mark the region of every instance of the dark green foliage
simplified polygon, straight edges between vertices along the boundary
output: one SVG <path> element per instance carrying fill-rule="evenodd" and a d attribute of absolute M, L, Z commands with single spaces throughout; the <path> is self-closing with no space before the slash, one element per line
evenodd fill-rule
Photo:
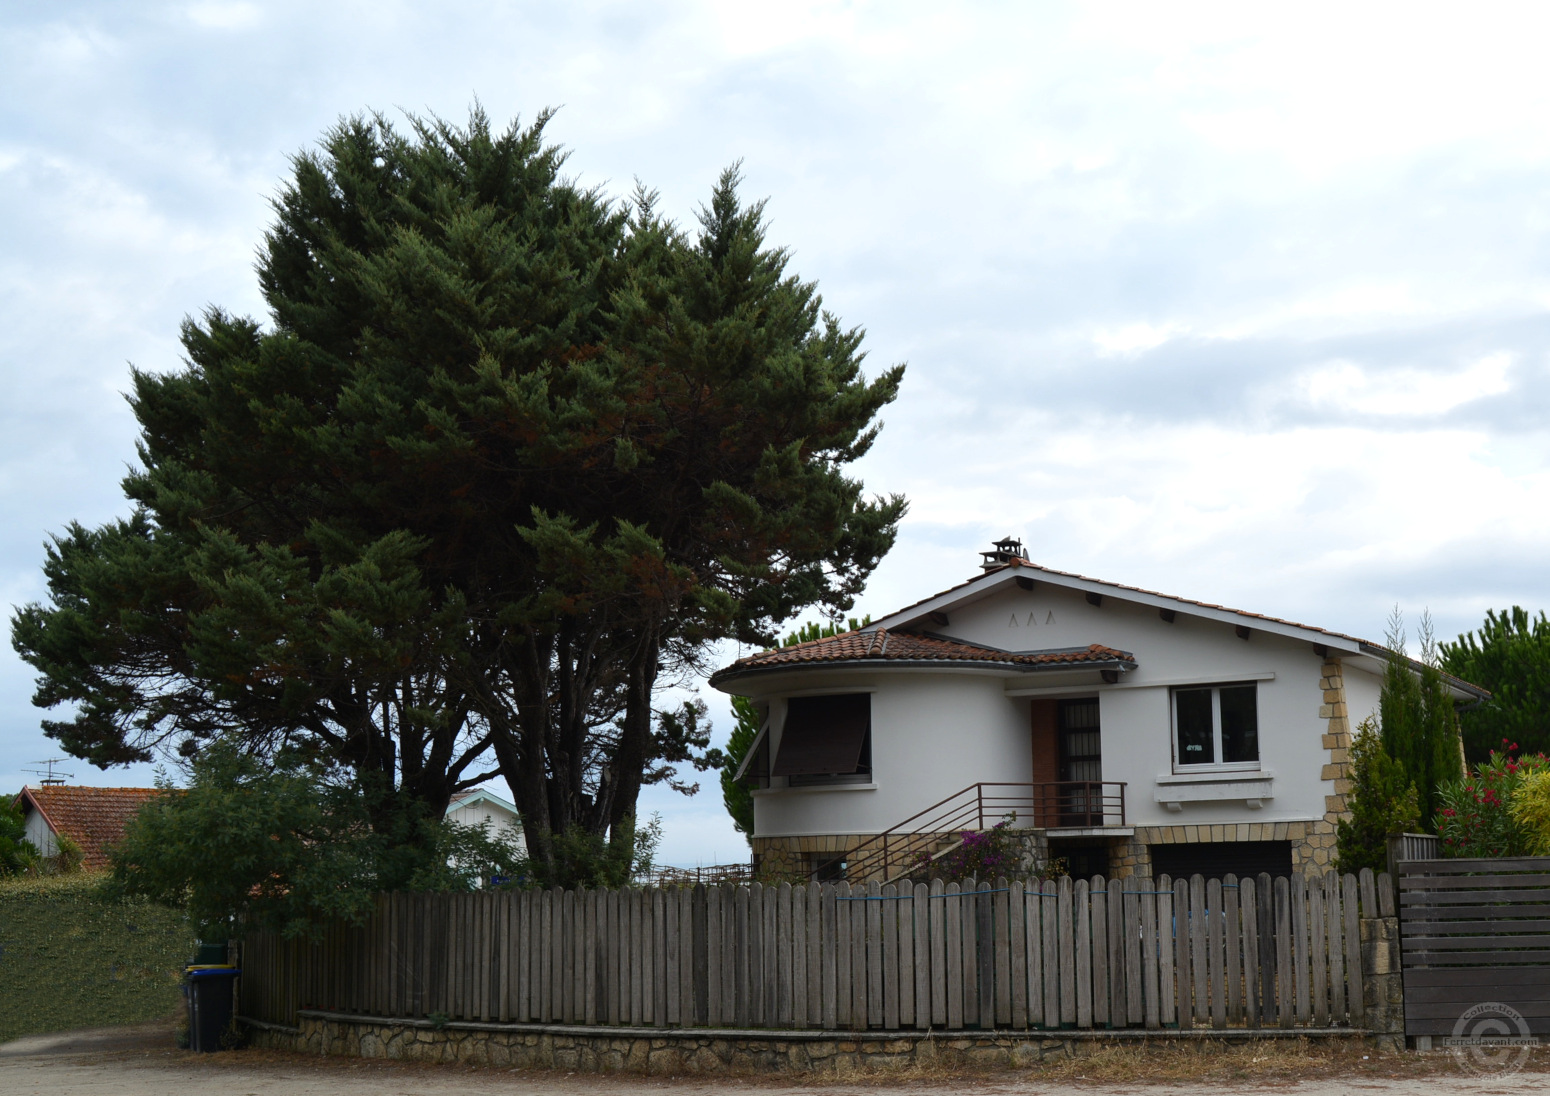
<path fill-rule="evenodd" d="M 320 152 L 297 157 L 258 261 L 271 326 L 213 309 L 183 327 L 186 369 L 134 375 L 131 403 L 141 428 L 140 467 L 125 480 L 132 516 L 94 530 L 73 524 L 47 551 L 48 602 L 16 613 L 12 642 L 40 674 L 35 704 L 73 713 L 44 727 L 73 754 L 105 766 L 231 738 L 256 757 L 292 747 L 346 766 L 366 786 L 392 789 L 371 799 L 372 828 L 401 835 L 498 770 L 510 786 L 538 862 L 556 857 L 553 834 L 606 834 L 627 859 L 640 787 L 671 780 L 679 763 L 707 764 L 708 728 L 693 707 L 665 716 L 651 707 L 660 676 L 691 672 L 710 641 L 768 642 L 771 626 L 812 604 L 843 611 L 893 542 L 903 499 L 868 500 L 845 468 L 868 451 L 903 368 L 864 378 L 859 334 L 822 311 L 816 288 L 786 272 L 787 253 L 764 245 L 762 206 L 739 201 L 736 170 L 724 173 L 692 234 L 661 219 L 644 190 L 627 209 L 561 179 L 562 153 L 542 140 L 547 116 L 500 134 L 476 111 L 466 128 L 414 119 L 404 135 L 378 117 L 348 119 L 327 134 Z"/>
<path fill-rule="evenodd" d="M 124 841 L 111 850 L 113 892 L 186 910 L 195 923 L 216 936 L 235 935 L 241 923 L 294 935 L 310 932 L 333 918 L 359 922 L 370 911 L 377 892 L 399 890 L 469 890 L 491 875 L 511 875 L 521 858 L 514 844 L 416 812 L 412 803 L 392 811 L 381 811 L 373 801 L 392 789 L 364 787 L 357 779 L 288 751 L 265 764 L 224 741 L 206 747 L 192 765 L 192 779 L 186 792 L 173 789 L 142 807 L 128 827 Z M 373 815 L 393 817 L 397 827 L 385 831 L 372 826 Z"/>
<path fill-rule="evenodd" d="M 1404 832 L 1437 832 L 1439 811 L 1445 806 L 1444 790 L 1461 778 L 1463 767 L 1456 708 L 1439 665 L 1429 614 L 1423 614 L 1420 631 L 1421 662 L 1412 662 L 1405 654 L 1404 620 L 1397 609 L 1391 619 L 1387 640 L 1390 652 L 1380 695 L 1378 721 L 1365 720 L 1354 739 L 1350 754 L 1352 786 L 1348 799 L 1353 818 L 1338 823 L 1337 853 L 1341 871 L 1355 871 L 1364 866 L 1380 870 L 1387 869 L 1387 837 Z"/>
<path fill-rule="evenodd" d="M 39 860 L 39 850 L 25 838 L 25 825 L 19 795 L 14 797 L 0 797 L 0 878 L 25 872 L 35 867 Z"/>
<path fill-rule="evenodd" d="M 1525 753 L 1550 752 L 1550 621 L 1543 612 L 1532 618 L 1522 607 L 1514 606 L 1508 611 L 1489 610 L 1479 631 L 1458 636 L 1457 642 L 1440 644 L 1441 667 L 1447 672 L 1490 691 L 1492 699 L 1460 712 L 1465 751 L 1470 763 L 1482 763 L 1505 742 L 1516 742 Z"/>
<path fill-rule="evenodd" d="M 724 802 L 736 830 L 751 841 L 754 830 L 754 812 L 751 788 L 734 778 L 756 737 L 763 718 L 756 704 L 746 697 L 732 696 L 731 703 L 736 721 L 726 749 L 716 760 L 721 769 L 720 778 Z M 789 646 L 835 635 L 843 631 L 836 623 L 807 622 L 786 637 L 781 646 Z M 869 614 L 863 620 L 849 619 L 848 630 L 855 631 L 871 623 L 871 618 Z"/>
<path fill-rule="evenodd" d="M 195 952 L 195 933 L 183 911 L 163 908 L 141 899 L 114 902 L 102 894 L 98 877 L 74 876 L 18 879 L 0 882 L 0 1044 L 23 1035 L 165 1019 L 182 1005 L 178 974 Z"/>
<path fill-rule="evenodd" d="M 1354 874 L 1364 867 L 1377 871 L 1387 871 L 1387 838 L 1395 833 L 1415 832 L 1420 823 L 1417 789 L 1401 763 L 1385 751 L 1382 733 L 1370 716 L 1358 728 L 1350 750 L 1352 789 L 1348 797 L 1352 818 L 1340 820 L 1337 829 L 1337 871 Z"/>
<path fill-rule="evenodd" d="M 515 866 L 513 879 L 522 885 L 571 889 L 600 887 L 617 888 L 646 880 L 653 870 L 655 854 L 663 835 L 660 815 L 654 815 L 647 824 L 637 827 L 632 817 L 621 827 L 628 837 L 628 841 L 612 841 L 599 834 L 587 832 L 575 827 L 565 833 L 552 836 L 553 854 L 548 861 L 524 859 Z"/>
<path fill-rule="evenodd" d="M 1435 832 L 1436 813 L 1441 806 L 1440 789 L 1464 774 L 1456 709 L 1438 666 L 1428 614 L 1421 621 L 1421 660 L 1419 668 L 1404 655 L 1405 641 L 1402 621 L 1397 610 L 1391 621 L 1388 643 L 1392 652 L 1385 674 L 1380 699 L 1381 738 L 1385 752 L 1399 763 L 1407 779 L 1416 789 L 1420 825 L 1425 832 Z"/>
<path fill-rule="evenodd" d="M 736 830 L 751 842 L 754 829 L 754 808 L 751 788 L 745 783 L 734 778 L 755 739 L 762 722 L 762 715 L 754 702 L 746 697 L 734 696 L 730 700 L 736 721 L 725 751 L 726 759 L 720 775 L 724 803 Z"/>

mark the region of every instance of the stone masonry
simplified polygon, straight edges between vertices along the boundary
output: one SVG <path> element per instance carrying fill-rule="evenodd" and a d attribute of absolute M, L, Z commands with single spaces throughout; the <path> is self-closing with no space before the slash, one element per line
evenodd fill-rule
<path fill-rule="evenodd" d="M 826 1072 L 882 1072 L 916 1066 L 956 1068 L 1016 1068 L 1048 1059 L 1080 1057 L 1098 1046 L 1120 1044 L 1180 1050 L 1226 1040 L 1305 1039 L 1316 1042 L 1363 1038 L 1367 1033 L 1351 1029 L 1116 1031 L 853 1032 L 600 1028 L 553 1025 L 452 1022 L 436 1025 L 424 1020 L 396 1020 L 302 1010 L 297 1029 L 247 1021 L 250 1045 L 324 1055 L 606 1073 L 695 1074 Z"/>

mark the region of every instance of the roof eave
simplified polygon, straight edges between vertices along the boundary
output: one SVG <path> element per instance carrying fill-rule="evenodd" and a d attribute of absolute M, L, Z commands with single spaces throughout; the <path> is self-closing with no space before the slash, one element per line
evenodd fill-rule
<path fill-rule="evenodd" d="M 39 799 L 34 795 L 31 788 L 24 784 L 21 795 L 24 801 L 31 804 L 32 808 L 38 812 L 51 832 L 56 834 L 60 831 Z"/>
<path fill-rule="evenodd" d="M 1454 696 L 1460 699 L 1468 699 L 1477 703 L 1490 700 L 1493 694 L 1489 691 L 1455 676 L 1439 670 L 1444 682 Z M 1361 654 L 1378 660 L 1386 664 L 1394 654 L 1389 648 L 1363 641 Z M 1427 668 L 1425 663 L 1416 659 L 1404 656 L 1413 672 L 1418 673 Z"/>
<path fill-rule="evenodd" d="M 721 691 L 731 693 L 724 685 L 730 681 L 782 672 L 830 670 L 929 669 L 947 672 L 991 672 L 999 675 L 1016 674 L 1115 670 L 1128 672 L 1137 668 L 1134 660 L 1111 659 L 1029 664 L 1013 662 L 934 659 L 853 659 L 796 663 L 791 662 L 739 668 L 735 666 L 716 672 L 708 680 L 709 685 Z"/>

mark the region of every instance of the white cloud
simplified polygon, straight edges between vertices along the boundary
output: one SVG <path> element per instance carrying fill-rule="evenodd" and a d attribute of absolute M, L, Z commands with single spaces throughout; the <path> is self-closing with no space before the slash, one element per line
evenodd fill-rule
<path fill-rule="evenodd" d="M 967 577 L 989 536 L 1024 533 L 1036 557 L 1059 566 L 1372 635 L 1393 601 L 1432 605 L 1444 635 L 1473 625 L 1486 605 L 1550 605 L 1544 558 L 1550 483 L 1550 204 L 1550 72 L 1539 59 L 1548 15 L 1539 5 L 1469 7 L 1124 3 L 1072 8 L 1029 4 L 585 2 L 570 5 L 234 3 L 114 5 L 61 2 L 0 13 L 0 410 L 1 586 L 14 598 L 36 596 L 42 537 L 74 516 L 93 523 L 123 509 L 117 488 L 134 436 L 120 399 L 127 367 L 176 368 L 178 319 L 211 303 L 262 313 L 250 265 L 287 159 L 345 112 L 403 107 L 457 117 L 476 95 L 497 120 L 564 104 L 550 132 L 573 150 L 570 171 L 622 193 L 638 175 L 686 222 L 721 167 L 742 156 L 750 196 L 770 195 L 772 234 L 846 322 L 866 325 L 874 366 L 909 359 L 907 384 L 863 470 L 869 489 L 907 493 L 912 515 L 860 608 L 876 613 Z M 743 855 L 709 788 L 690 804 L 658 799 L 679 861 Z M 0 779 L 47 750 L 27 701 L 30 670 L 0 660 Z"/>
<path fill-rule="evenodd" d="M 263 21 L 263 11 L 257 4 L 232 0 L 226 3 L 215 0 L 202 0 L 202 2 L 191 4 L 185 9 L 187 18 L 198 27 L 216 30 L 244 30 L 256 27 Z"/>
<path fill-rule="evenodd" d="M 1368 372 L 1352 362 L 1334 362 L 1314 370 L 1305 380 L 1308 397 L 1314 404 L 1377 415 L 1440 415 L 1478 399 L 1510 391 L 1509 372 L 1514 356 L 1506 351 L 1486 355 L 1459 370 L 1443 374 L 1412 369 L 1389 370 L 1382 373 Z"/>

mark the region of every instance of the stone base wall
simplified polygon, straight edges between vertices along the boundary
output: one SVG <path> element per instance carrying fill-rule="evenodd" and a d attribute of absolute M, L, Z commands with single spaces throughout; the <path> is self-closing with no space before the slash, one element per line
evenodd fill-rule
<path fill-rule="evenodd" d="M 1343 815 L 1333 810 L 1324 819 L 1260 823 L 1188 824 L 1134 827 L 1134 835 L 1109 839 L 1109 877 L 1153 876 L 1149 846 L 1155 844 L 1214 842 L 1290 841 L 1293 871 L 1319 873 L 1333 869 L 1335 860 L 1336 821 Z M 806 875 L 818 859 L 838 858 L 870 838 L 866 835 L 821 835 L 797 837 L 766 837 L 753 839 L 754 862 L 760 871 L 778 875 Z M 1035 870 L 1048 858 L 1049 840 L 1044 830 L 1030 830 L 1029 837 L 1030 869 Z M 902 871 L 907 865 L 902 861 L 892 867 Z M 956 834 L 943 834 L 943 841 L 951 841 Z"/>
<path fill-rule="evenodd" d="M 1178 1049 L 1196 1047 L 1202 1042 L 1289 1038 L 1324 1042 L 1366 1037 L 1367 1032 L 1347 1029 L 1053 1032 L 881 1032 L 733 1031 L 709 1029 L 644 1029 L 451 1022 L 437 1027 L 427 1021 L 397 1020 L 303 1011 L 298 1029 L 249 1023 L 250 1045 L 325 1055 L 605 1073 L 694 1074 L 812 1072 L 877 1072 L 927 1066 L 973 1069 L 1016 1068 L 1044 1060 L 1083 1056 L 1102 1046 L 1118 1044 Z"/>
<path fill-rule="evenodd" d="M 1119 879 L 1133 875 L 1153 875 L 1149 846 L 1155 844 L 1254 841 L 1291 841 L 1293 871 L 1320 873 L 1334 868 L 1336 823 L 1327 819 L 1312 821 L 1211 824 L 1187 824 L 1156 826 L 1137 826 L 1133 837 L 1116 839 L 1110 853 L 1111 874 Z"/>
<path fill-rule="evenodd" d="M 869 839 L 871 835 L 850 835 L 839 834 L 789 837 L 754 837 L 751 842 L 753 861 L 758 871 L 779 874 L 808 874 L 815 858 L 826 860 L 841 856 Z"/>

